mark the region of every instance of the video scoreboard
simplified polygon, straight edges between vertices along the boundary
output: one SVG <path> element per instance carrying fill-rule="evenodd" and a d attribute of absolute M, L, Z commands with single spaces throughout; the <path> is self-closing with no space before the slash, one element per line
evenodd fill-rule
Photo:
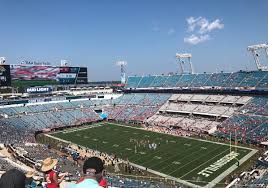
<path fill-rule="evenodd" d="M 14 64 L 12 65 L 0 65 L 0 86 L 11 86 L 11 82 L 14 81 L 54 81 L 60 85 L 63 84 L 87 84 L 88 82 L 88 78 L 87 67 L 85 67 L 55 66 L 45 65 Z"/>

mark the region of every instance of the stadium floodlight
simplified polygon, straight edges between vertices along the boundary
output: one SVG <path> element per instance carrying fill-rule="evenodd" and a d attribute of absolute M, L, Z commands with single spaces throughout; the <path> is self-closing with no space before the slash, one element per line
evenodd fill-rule
<path fill-rule="evenodd" d="M 193 56 L 191 54 L 187 53 L 182 54 L 176 53 L 176 58 L 190 58 Z"/>
<path fill-rule="evenodd" d="M 192 55 L 193 54 L 187 53 L 176 53 L 176 60 L 177 58 L 179 62 L 178 63 L 180 64 L 181 72 L 182 74 L 186 72 L 184 70 L 185 60 L 188 60 L 188 63 L 190 67 L 190 71 L 193 75 L 194 71 L 194 69 L 191 61 Z"/>
<path fill-rule="evenodd" d="M 6 58 L 7 57 L 0 57 L 0 64 L 5 64 Z"/>
<path fill-rule="evenodd" d="M 258 51 L 263 50 L 265 51 L 267 58 L 268 56 L 268 43 L 266 44 L 262 44 L 252 45 L 247 47 L 247 50 L 251 52 L 254 58 L 255 63 L 258 70 L 268 70 L 268 67 L 266 66 L 262 66 L 262 65 L 259 58 L 260 54 L 259 56 L 260 52 L 259 54 Z"/>
<path fill-rule="evenodd" d="M 116 64 L 118 66 L 120 66 L 121 74 L 121 83 L 124 84 L 126 83 L 126 78 L 125 67 L 127 64 L 127 62 L 125 61 L 117 61 Z"/>
<path fill-rule="evenodd" d="M 127 62 L 125 61 L 117 61 L 116 64 L 118 66 L 126 66 L 127 64 Z"/>
<path fill-rule="evenodd" d="M 68 65 L 68 61 L 66 60 L 61 60 L 61 66 L 67 66 Z"/>

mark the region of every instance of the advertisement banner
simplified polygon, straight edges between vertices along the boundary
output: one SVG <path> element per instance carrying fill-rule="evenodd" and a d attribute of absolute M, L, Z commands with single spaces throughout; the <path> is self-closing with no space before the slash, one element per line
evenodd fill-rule
<path fill-rule="evenodd" d="M 34 93 L 32 94 L 37 93 L 50 93 L 52 90 L 52 88 L 48 87 L 29 87 L 31 88 L 27 88 L 26 91 L 28 93 Z"/>

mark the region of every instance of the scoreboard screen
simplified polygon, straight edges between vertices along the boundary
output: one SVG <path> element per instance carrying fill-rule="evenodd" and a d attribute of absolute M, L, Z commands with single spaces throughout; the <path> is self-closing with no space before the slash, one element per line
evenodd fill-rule
<path fill-rule="evenodd" d="M 59 83 L 57 84 L 87 84 L 88 80 L 87 75 L 87 68 L 85 67 L 60 67 L 44 65 L 22 65 L 16 64 L 18 65 L 10 65 L 10 69 L 8 69 L 12 80 L 25 81 L 55 81 Z"/>
<path fill-rule="evenodd" d="M 87 75 L 87 68 L 85 67 L 60 67 L 60 72 L 58 77 L 60 84 L 87 84 L 88 80 Z"/>
<path fill-rule="evenodd" d="M 59 69 L 58 67 L 48 66 L 38 66 L 20 65 L 11 65 L 11 74 L 12 80 L 57 80 L 57 76 L 59 73 Z"/>

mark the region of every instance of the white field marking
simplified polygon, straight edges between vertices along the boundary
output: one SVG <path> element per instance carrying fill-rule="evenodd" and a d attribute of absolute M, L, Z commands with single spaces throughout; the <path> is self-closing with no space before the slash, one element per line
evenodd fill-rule
<path fill-rule="evenodd" d="M 87 127 L 86 125 L 86 127 L 76 128 L 68 130 L 56 131 L 51 134 L 60 133 L 66 134 L 67 133 L 75 132 L 87 129 L 95 128 L 96 127 L 100 127 L 104 125 L 102 124 L 95 124 L 97 125 L 92 125 Z"/>
<path fill-rule="evenodd" d="M 177 165 L 181 164 L 181 163 L 177 161 L 173 161 L 172 163 Z"/>
<path fill-rule="evenodd" d="M 91 139 L 94 141 L 98 141 L 98 139 Z"/>
<path fill-rule="evenodd" d="M 177 155 L 179 154 L 177 153 L 175 154 L 170 157 L 169 157 L 165 160 L 163 160 L 159 163 L 152 166 L 149 167 L 151 168 L 155 166 L 158 166 L 160 164 L 170 160 L 171 158 L 179 156 L 178 157 L 182 154 Z M 199 144 L 193 147 L 190 147 L 185 150 L 186 151 L 184 152 L 193 150 L 196 151 L 191 154 L 191 155 L 196 153 L 202 150 L 198 150 L 199 146 Z M 180 160 L 185 158 L 189 156 L 190 155 L 186 156 L 188 155 L 184 155 L 181 159 L 180 157 Z M 166 167 L 159 169 L 161 170 L 166 168 L 170 166 L 172 164 L 168 165 Z"/>
<path fill-rule="evenodd" d="M 143 155 L 147 154 L 144 152 L 139 152 L 139 154 Z"/>
<path fill-rule="evenodd" d="M 201 149 L 198 150 L 199 149 L 196 149 L 196 151 L 190 154 L 191 155 L 186 155 L 183 157 L 178 159 L 180 159 L 181 160 L 186 158 L 194 154 L 202 152 L 201 151 Z M 168 165 L 161 168 L 160 170 L 163 170 L 173 165 L 172 164 L 172 163 Z M 170 160 L 172 158 L 177 156 L 175 155 L 167 159 L 162 162 L 161 160 L 161 163 L 162 163 Z M 161 164 L 160 163 L 158 164 L 157 165 Z M 193 148 L 195 148 L 194 146 Z M 195 147 L 197 148 L 199 147 Z"/>
<path fill-rule="evenodd" d="M 192 145 L 187 143 L 183 145 L 190 147 Z"/>
<path fill-rule="evenodd" d="M 114 144 L 113 147 L 119 147 L 119 145 L 118 144 Z"/>
<path fill-rule="evenodd" d="M 147 158 L 148 156 L 152 156 L 152 158 L 155 154 L 160 152 L 160 153 L 164 151 L 161 150 L 156 150 L 152 152 L 150 152 L 147 156 L 143 156 Z M 151 161 L 151 157 L 150 160 L 143 163 L 144 164 Z M 143 158 L 144 157 L 140 157 L 138 160 L 138 161 Z M 132 157 L 136 157 L 134 156 L 128 158 L 131 159 Z"/>
<path fill-rule="evenodd" d="M 171 139 L 170 143 L 176 143 L 176 141 L 172 140 Z"/>
<path fill-rule="evenodd" d="M 137 135 L 139 133 L 134 132 L 133 134 Z"/>
<path fill-rule="evenodd" d="M 203 186 L 207 188 L 211 187 L 214 187 L 218 182 L 223 181 L 221 180 L 225 178 L 225 177 L 236 169 L 238 168 L 236 164 L 233 164 L 233 165 L 223 172 L 218 176 L 215 178 L 209 183 L 205 186 Z M 258 150 L 252 149 L 252 151 L 250 152 L 241 159 L 239 161 L 240 164 L 242 164 L 250 158 L 256 153 L 258 152 Z"/>
<path fill-rule="evenodd" d="M 204 147 L 202 147 L 200 148 L 206 150 L 208 148 Z"/>
<path fill-rule="evenodd" d="M 199 158 L 205 156 L 203 155 L 198 155 L 197 159 L 196 157 L 195 160 L 193 160 L 181 166 L 181 167 L 170 173 L 169 174 L 169 175 L 184 167 L 185 166 L 186 166 L 194 161 L 198 160 Z M 212 150 L 208 153 L 205 154 L 208 155 L 210 153 L 215 151 L 216 150 L 220 148 L 215 148 L 217 149 Z M 228 149 L 219 154 L 217 156 L 227 151 Z M 213 158 L 216 157 L 215 155 Z M 204 164 L 203 162 L 202 165 Z"/>
<path fill-rule="evenodd" d="M 125 148 L 125 150 L 131 151 L 133 149 L 129 148 Z"/>
<path fill-rule="evenodd" d="M 129 164 L 135 167 L 145 170 L 147 170 L 147 171 L 157 175 L 165 178 L 171 180 L 178 182 L 187 186 L 187 187 L 198 188 L 202 188 L 201 186 L 194 184 L 190 182 L 184 181 L 186 180 L 181 180 L 181 179 L 170 176 L 166 174 L 164 174 L 160 172 L 153 170 L 149 168 L 147 168 L 143 166 L 138 165 L 134 163 L 132 163 L 130 162 Z"/>
<path fill-rule="evenodd" d="M 76 136 L 80 137 L 81 135 L 80 134 L 76 134 Z"/>
<path fill-rule="evenodd" d="M 158 160 L 162 159 L 162 157 L 156 156 L 154 156 L 154 159 L 158 159 Z"/>
<path fill-rule="evenodd" d="M 151 136 L 147 135 L 145 135 L 143 136 L 149 138 Z"/>
<path fill-rule="evenodd" d="M 104 144 L 105 144 L 109 143 L 106 141 L 101 142 Z"/>
<path fill-rule="evenodd" d="M 146 159 L 148 156 L 152 156 L 152 157 L 157 153 L 162 152 L 162 150 L 157 150 L 152 152 L 150 152 L 146 157 L 145 155 Z M 150 162 L 150 160 L 146 160 L 143 164 L 145 164 L 149 162 Z M 171 154 L 167 154 L 163 155 L 164 159 L 166 155 L 170 156 L 169 155 Z M 197 143 L 201 143 L 199 144 L 196 145 L 198 146 L 202 143 L 200 142 Z M 133 158 L 131 156 L 130 155 L 129 159 Z M 195 146 L 192 148 L 190 149 L 193 149 L 195 147 L 197 147 Z M 183 144 L 184 143 L 178 142 L 179 143 Z M 176 155 L 178 154 L 174 155 L 174 156 L 178 156 Z M 173 145 L 168 145 L 171 146 Z M 139 160 L 141 159 L 140 157 Z M 133 157 L 135 157 L 134 155 Z M 162 138 L 161 139 L 162 141 Z"/>
<path fill-rule="evenodd" d="M 122 132 L 129 133 L 127 132 L 130 132 L 126 130 Z"/>
<path fill-rule="evenodd" d="M 145 131 L 150 132 L 166 135 L 177 137 L 184 138 L 184 139 L 186 138 L 187 139 L 199 141 L 203 142 L 212 143 L 220 145 L 224 145 L 230 147 L 230 145 L 225 143 L 217 142 L 208 140 L 204 140 L 196 138 L 184 136 L 172 135 L 170 134 L 157 132 L 149 130 L 143 129 L 145 128 L 131 127 L 127 126 L 118 124 L 116 123 L 109 123 L 111 124 L 123 127 L 126 127 L 132 129 L 137 129 Z M 245 147 L 241 146 L 232 145 L 232 147 L 242 148 L 247 150 L 256 151 L 255 149 Z M 162 140 L 162 138 L 158 138 L 161 140 Z"/>
<path fill-rule="evenodd" d="M 169 158 L 170 154 L 169 153 L 162 155 L 164 159 L 165 157 L 166 159 L 161 161 L 160 163 L 154 165 L 152 166 L 158 165 L 164 162 L 168 161 L 172 158 L 176 157 L 183 156 L 184 159 L 184 155 L 180 153 L 178 156 L 179 150 L 178 152 L 174 152 L 176 153 L 170 157 Z M 189 151 L 197 149 L 201 146 L 200 145 L 202 146 L 203 143 L 202 142 L 198 142 L 197 144 L 192 147 L 185 148 L 184 152 L 187 151 Z M 163 152 L 160 150 L 156 151 L 158 152 L 153 152 L 148 155 L 149 156 L 153 155 L 153 157 L 156 153 Z M 143 165 L 149 162 L 150 162 L 150 160 L 146 160 L 143 164 Z M 180 142 L 177 143 L 183 144 L 184 141 Z M 173 145 L 169 144 L 167 145 L 171 146 Z"/>
<path fill-rule="evenodd" d="M 182 178 L 187 175 L 201 166 L 207 163 L 220 155 L 229 150 L 230 149 L 228 149 L 224 151 L 215 156 L 204 163 L 203 163 L 195 168 L 188 172 L 179 178 Z M 227 164 L 228 164 L 228 163 L 227 162 Z M 174 170 L 174 172 L 175 172 L 175 171 Z M 172 173 L 173 173 L 173 172 L 172 171 Z M 171 174 L 171 173 L 170 172 L 170 174 Z"/>

